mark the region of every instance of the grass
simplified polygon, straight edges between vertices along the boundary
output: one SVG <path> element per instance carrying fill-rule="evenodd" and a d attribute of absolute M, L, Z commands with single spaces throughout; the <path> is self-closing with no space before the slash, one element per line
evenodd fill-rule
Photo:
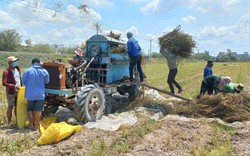
<path fill-rule="evenodd" d="M 36 143 L 33 143 L 31 142 L 28 134 L 24 134 L 24 135 L 19 134 L 19 135 L 16 139 L 5 137 L 0 138 L 0 155 L 15 155 L 16 153 L 20 153 L 31 148 Z"/>
<path fill-rule="evenodd" d="M 200 147 L 196 146 L 197 147 L 193 147 L 192 152 L 193 155 L 206 156 L 226 156 L 231 155 L 231 151 L 233 150 L 233 144 L 231 141 L 231 135 L 233 132 L 233 128 L 229 126 L 221 124 L 217 122 L 214 122 L 210 123 L 213 128 L 212 136 L 211 136 L 209 141 L 204 146 Z"/>
<path fill-rule="evenodd" d="M 101 139 L 101 141 L 97 141 L 95 142 L 92 140 L 90 149 L 89 150 L 88 155 L 95 156 L 103 155 L 107 155 L 111 156 L 114 155 L 118 155 L 126 152 L 133 147 L 133 146 L 141 141 L 145 135 L 161 127 L 161 122 L 156 122 L 152 119 L 139 117 L 138 125 L 137 125 L 133 127 L 127 127 L 123 129 L 122 130 L 122 134 L 111 141 L 111 143 L 106 143 L 104 139 Z"/>
<path fill-rule="evenodd" d="M 31 66 L 31 62 L 32 58 L 37 57 L 43 62 L 50 60 L 55 60 L 59 58 L 62 59 L 62 62 L 67 63 L 67 59 L 74 56 L 74 52 L 73 51 L 71 56 L 67 55 L 50 54 L 38 53 L 31 53 L 13 52 L 0 52 L 0 66 L 3 67 L 7 67 L 8 65 L 6 61 L 8 56 L 14 56 L 18 58 L 19 58 L 19 62 L 18 62 L 21 68 L 27 68 Z"/>

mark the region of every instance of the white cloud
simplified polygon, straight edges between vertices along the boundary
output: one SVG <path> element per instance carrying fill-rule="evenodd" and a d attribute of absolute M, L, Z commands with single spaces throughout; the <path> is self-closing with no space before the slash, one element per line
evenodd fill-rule
<path fill-rule="evenodd" d="M 3 12 L 5 11 L 0 10 L 0 14 L 1 20 L 0 29 L 11 28 L 10 23 L 14 23 L 13 22 L 11 18 L 8 14 L 9 13 Z"/>
<path fill-rule="evenodd" d="M 72 24 L 79 22 L 87 24 L 95 22 L 101 19 L 101 15 L 93 10 L 92 8 L 87 8 L 87 13 L 80 10 L 74 6 L 72 5 L 68 5 L 64 11 L 58 12 L 45 8 L 41 8 L 29 5 L 29 3 L 25 1 L 21 1 L 23 2 L 14 2 L 13 5 L 9 5 L 8 12 L 5 12 L 0 10 L 0 13 L 1 17 L 4 17 L 2 21 L 7 24 L 6 27 L 10 26 L 8 25 L 19 27 L 29 27 L 34 25 L 39 26 L 45 25 L 50 23 L 55 25 L 58 24 L 63 24 L 67 25 Z"/>
<path fill-rule="evenodd" d="M 244 9 L 249 10 L 249 1 L 247 0 L 200 0 L 188 0 L 190 1 L 184 0 L 177 0 L 179 1 L 173 0 L 152 0 L 152 1 L 147 3 L 147 4 L 140 9 L 142 13 L 161 12 L 167 12 L 170 10 L 177 9 L 175 8 L 182 7 L 187 7 L 193 10 L 204 13 L 210 12 L 208 13 L 216 13 L 225 11 L 227 12 L 231 12 L 231 11 L 244 8 Z"/>
<path fill-rule="evenodd" d="M 201 30 L 200 35 L 203 36 L 210 36 L 219 37 L 223 37 L 229 35 L 230 33 L 233 29 L 231 26 L 231 28 L 227 26 L 216 27 L 214 26 L 206 26 Z"/>
<path fill-rule="evenodd" d="M 140 9 L 142 13 L 146 13 L 150 11 L 151 12 L 158 12 L 160 8 L 159 3 L 160 5 L 160 0 L 152 0 L 152 1 L 148 3 L 143 7 Z"/>
<path fill-rule="evenodd" d="M 146 2 L 150 0 L 128 0 L 132 3 L 137 3 Z"/>
<path fill-rule="evenodd" d="M 246 22 L 244 23 L 250 22 L 250 11 L 248 11 L 248 12 L 244 14 L 244 15 L 240 17 L 240 22 Z"/>
<path fill-rule="evenodd" d="M 190 16 L 183 17 L 182 20 L 187 23 L 192 23 L 196 21 L 196 18 L 194 16 L 188 15 Z"/>
<path fill-rule="evenodd" d="M 89 36 L 88 34 L 92 32 L 93 24 L 94 23 L 102 18 L 101 15 L 91 8 L 86 8 L 86 12 L 84 12 L 73 5 L 66 6 L 64 10 L 61 10 L 57 12 L 48 8 L 44 8 L 42 4 L 36 5 L 31 4 L 27 1 L 14 1 L 12 4 L 8 5 L 7 11 L 0 10 L 0 14 L 1 20 L 0 29 L 16 29 L 19 34 L 24 36 L 22 39 L 31 39 L 35 43 L 50 43 L 48 44 L 58 43 L 66 45 L 70 45 L 71 44 L 75 45 L 78 44 L 73 42 L 77 40 L 82 42 L 84 40 Z"/>
<path fill-rule="evenodd" d="M 134 36 L 140 35 L 139 34 L 139 32 L 137 27 L 133 26 L 132 26 L 126 31 L 125 35 L 128 31 L 131 32 L 132 32 Z"/>
<path fill-rule="evenodd" d="M 212 26 L 206 26 L 202 28 L 198 35 L 198 45 L 199 47 L 204 49 L 209 47 L 213 47 L 214 52 L 224 51 L 222 50 L 230 49 L 234 51 L 235 48 L 248 49 L 249 49 L 249 38 L 250 28 L 243 24 L 239 23 L 234 25 L 228 26 L 222 26 L 218 27 Z M 240 52 L 244 52 L 242 51 L 237 51 Z"/>
<path fill-rule="evenodd" d="M 115 5 L 109 0 L 85 0 L 84 3 L 90 6 L 97 7 L 109 7 Z"/>

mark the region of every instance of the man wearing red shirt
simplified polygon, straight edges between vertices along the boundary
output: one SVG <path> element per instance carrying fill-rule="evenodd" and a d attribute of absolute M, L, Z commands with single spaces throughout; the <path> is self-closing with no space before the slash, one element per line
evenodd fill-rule
<path fill-rule="evenodd" d="M 13 56 L 11 56 L 7 58 L 7 60 L 9 67 L 3 72 L 2 85 L 6 87 L 6 94 L 8 105 L 7 114 L 8 126 L 11 126 L 12 111 L 14 107 L 14 112 L 16 116 L 16 108 L 17 92 L 21 86 L 21 73 L 18 65 L 18 61 L 19 59 Z"/>

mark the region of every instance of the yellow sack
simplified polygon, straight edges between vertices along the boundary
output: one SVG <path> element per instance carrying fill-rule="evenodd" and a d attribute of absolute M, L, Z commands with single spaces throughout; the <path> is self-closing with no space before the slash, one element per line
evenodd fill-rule
<path fill-rule="evenodd" d="M 17 119 L 17 124 L 20 129 L 24 128 L 27 125 L 25 124 L 28 118 L 27 111 L 27 100 L 24 95 L 25 95 L 25 86 L 22 86 L 18 92 L 17 99 L 17 111 L 16 109 L 17 113 L 16 111 Z"/>
<path fill-rule="evenodd" d="M 53 123 L 50 125 L 48 127 L 42 134 L 40 138 L 38 140 L 38 144 L 41 145 L 56 143 L 66 138 L 72 134 L 72 133 L 76 131 L 80 131 L 82 128 L 82 126 L 80 125 L 74 126 L 70 125 L 65 122 L 61 122 L 59 123 Z"/>
<path fill-rule="evenodd" d="M 40 132 L 43 133 L 51 124 L 56 122 L 57 118 L 54 116 L 50 116 L 45 118 L 41 121 L 40 122 Z"/>

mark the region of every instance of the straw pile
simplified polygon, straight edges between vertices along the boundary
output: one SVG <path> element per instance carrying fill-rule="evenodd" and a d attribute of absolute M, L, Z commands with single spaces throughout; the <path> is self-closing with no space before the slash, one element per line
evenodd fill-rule
<path fill-rule="evenodd" d="M 193 48 L 196 47 L 196 43 L 193 39 L 191 35 L 187 34 L 182 31 L 181 32 L 181 27 L 180 25 L 177 27 L 172 31 L 160 37 L 159 38 L 160 49 L 168 49 L 168 51 L 173 53 L 177 55 L 178 56 L 185 58 L 191 57 L 193 52 Z M 166 55 L 163 50 L 159 51 L 161 52 L 163 56 L 167 56 Z"/>
<path fill-rule="evenodd" d="M 121 34 L 117 34 L 112 32 L 111 30 L 110 33 L 106 36 L 113 38 L 117 40 L 120 40 Z"/>
<path fill-rule="evenodd" d="M 178 114 L 190 117 L 208 117 L 215 118 L 213 117 L 219 118 L 227 122 L 231 123 L 237 121 L 250 121 L 250 95 L 246 93 L 241 93 L 243 94 L 228 94 L 224 95 L 220 94 L 213 96 L 209 96 L 207 95 L 203 96 L 198 100 L 196 104 L 187 105 L 187 104 L 182 105 L 178 105 L 175 111 Z"/>

